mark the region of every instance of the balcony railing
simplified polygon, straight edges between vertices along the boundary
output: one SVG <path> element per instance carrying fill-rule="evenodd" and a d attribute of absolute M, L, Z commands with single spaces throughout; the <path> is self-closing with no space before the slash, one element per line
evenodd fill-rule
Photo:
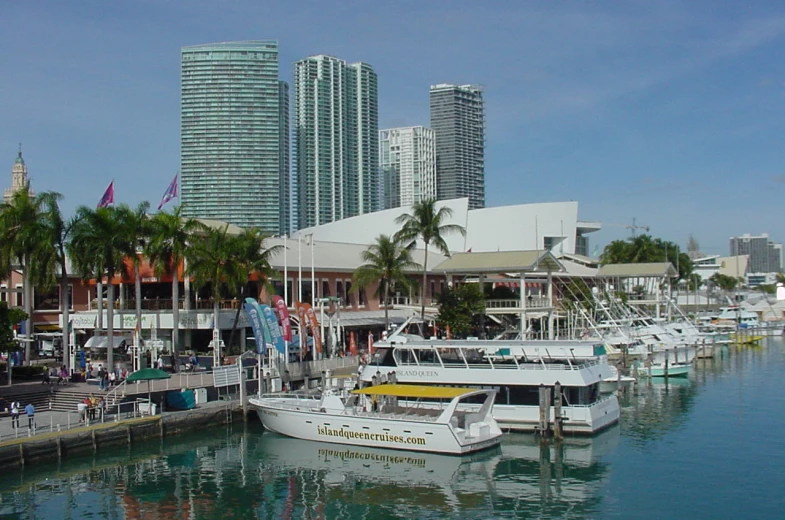
<path fill-rule="evenodd" d="M 146 299 L 142 300 L 141 308 L 146 311 L 155 310 L 167 310 L 171 311 L 173 307 L 171 298 L 167 299 Z M 121 302 L 118 300 L 114 302 L 114 309 L 119 310 L 132 311 L 136 309 L 136 301 L 133 299 L 127 299 Z M 198 310 L 213 310 L 213 300 L 199 300 L 191 304 L 191 309 Z M 227 309 L 237 309 L 241 304 L 240 300 L 232 299 L 228 300 L 219 300 L 219 308 L 224 310 Z M 98 310 L 97 299 L 93 299 L 88 306 L 88 310 Z M 184 309 L 185 301 L 181 299 L 178 303 L 180 311 Z M 105 310 L 108 302 L 104 299 L 103 307 Z"/>

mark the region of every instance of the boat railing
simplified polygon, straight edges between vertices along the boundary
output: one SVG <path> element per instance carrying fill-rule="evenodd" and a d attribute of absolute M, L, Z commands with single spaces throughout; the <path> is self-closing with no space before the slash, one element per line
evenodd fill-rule
<path fill-rule="evenodd" d="M 491 363 L 468 363 L 470 364 L 452 362 L 448 363 L 398 363 L 398 367 L 415 367 L 424 368 L 431 367 L 455 369 L 481 369 L 485 370 L 489 369 L 493 370 L 497 369 L 502 370 L 530 370 L 535 371 L 552 370 L 567 371 L 580 370 L 598 365 L 603 361 L 599 359 L 585 359 L 587 360 L 574 361 L 567 363 L 546 363 L 533 361 L 514 363 L 495 361 Z"/>
<path fill-rule="evenodd" d="M 587 404 L 570 404 L 565 407 L 580 408 L 590 408 L 606 402 L 617 398 L 613 393 L 608 395 L 604 396 L 597 400 L 591 403 Z"/>

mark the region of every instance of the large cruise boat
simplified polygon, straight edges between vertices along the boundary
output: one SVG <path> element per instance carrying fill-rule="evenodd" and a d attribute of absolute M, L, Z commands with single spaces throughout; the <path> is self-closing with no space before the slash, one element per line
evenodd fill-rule
<path fill-rule="evenodd" d="M 502 429 L 511 431 L 534 432 L 539 424 L 539 390 L 542 385 L 553 388 L 559 382 L 562 396 L 561 418 L 564 432 L 568 434 L 594 434 L 618 422 L 620 410 L 616 395 L 601 395 L 600 382 L 612 375 L 603 346 L 581 341 L 550 341 L 450 340 L 428 339 L 395 331 L 387 340 L 375 344 L 375 352 L 367 365 L 361 368 L 360 378 L 364 383 L 382 382 L 394 372 L 394 381 L 400 384 L 408 384 L 492 388 L 498 391 L 492 414 Z M 549 421 L 553 421 L 554 409 L 551 405 Z"/>

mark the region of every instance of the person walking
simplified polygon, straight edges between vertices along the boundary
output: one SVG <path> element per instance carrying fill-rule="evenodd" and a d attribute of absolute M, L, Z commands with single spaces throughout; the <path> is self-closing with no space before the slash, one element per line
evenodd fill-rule
<path fill-rule="evenodd" d="M 12 425 L 16 430 L 19 426 L 19 422 L 20 406 L 19 402 L 14 401 L 11 406 L 11 411 Z"/>
<path fill-rule="evenodd" d="M 80 423 L 84 423 L 86 419 L 87 409 L 87 405 L 84 401 L 80 401 L 77 405 L 77 407 L 79 415 L 79 421 Z"/>
<path fill-rule="evenodd" d="M 25 408 L 25 411 L 27 415 L 28 421 L 28 430 L 35 430 L 35 420 L 34 422 L 35 409 L 33 404 L 29 403 Z"/>

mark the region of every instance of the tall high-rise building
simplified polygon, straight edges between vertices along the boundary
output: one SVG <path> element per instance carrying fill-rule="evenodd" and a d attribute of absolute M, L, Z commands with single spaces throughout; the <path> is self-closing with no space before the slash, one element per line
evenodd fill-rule
<path fill-rule="evenodd" d="M 31 197 L 34 194 L 29 184 L 26 165 L 22 155 L 21 143 L 20 143 L 17 157 L 12 168 L 12 179 L 11 186 L 4 191 L 4 200 L 7 204 L 13 198 L 14 194 L 23 190 L 26 186 Z"/>
<path fill-rule="evenodd" d="M 384 187 L 384 209 L 407 206 L 425 199 L 436 198 L 436 166 L 434 133 L 430 128 L 419 126 L 379 130 L 380 170 Z"/>
<path fill-rule="evenodd" d="M 246 41 L 199 45 L 183 47 L 181 53 L 181 202 L 185 216 L 220 220 L 244 227 L 257 227 L 270 234 L 288 233 L 290 225 L 288 106 L 288 85 L 279 80 L 278 44 L 274 41 Z"/>
<path fill-rule="evenodd" d="M 335 57 L 320 55 L 294 62 L 294 107 L 293 125 L 295 178 L 297 183 L 297 229 L 305 228 L 375 211 L 381 209 L 381 190 L 378 169 L 378 107 L 377 76 L 370 65 L 363 63 L 349 64 Z"/>
<path fill-rule="evenodd" d="M 430 113 L 431 127 L 435 135 L 437 174 L 437 196 L 439 200 L 468 197 L 470 209 L 485 208 L 485 127 L 484 104 L 482 88 L 475 85 L 461 85 L 439 84 L 430 87 Z"/>
<path fill-rule="evenodd" d="M 782 271 L 782 244 L 773 242 L 766 233 L 755 236 L 748 234 L 730 238 L 730 256 L 748 255 L 749 257 L 747 268 L 748 273 L 776 273 Z"/>

